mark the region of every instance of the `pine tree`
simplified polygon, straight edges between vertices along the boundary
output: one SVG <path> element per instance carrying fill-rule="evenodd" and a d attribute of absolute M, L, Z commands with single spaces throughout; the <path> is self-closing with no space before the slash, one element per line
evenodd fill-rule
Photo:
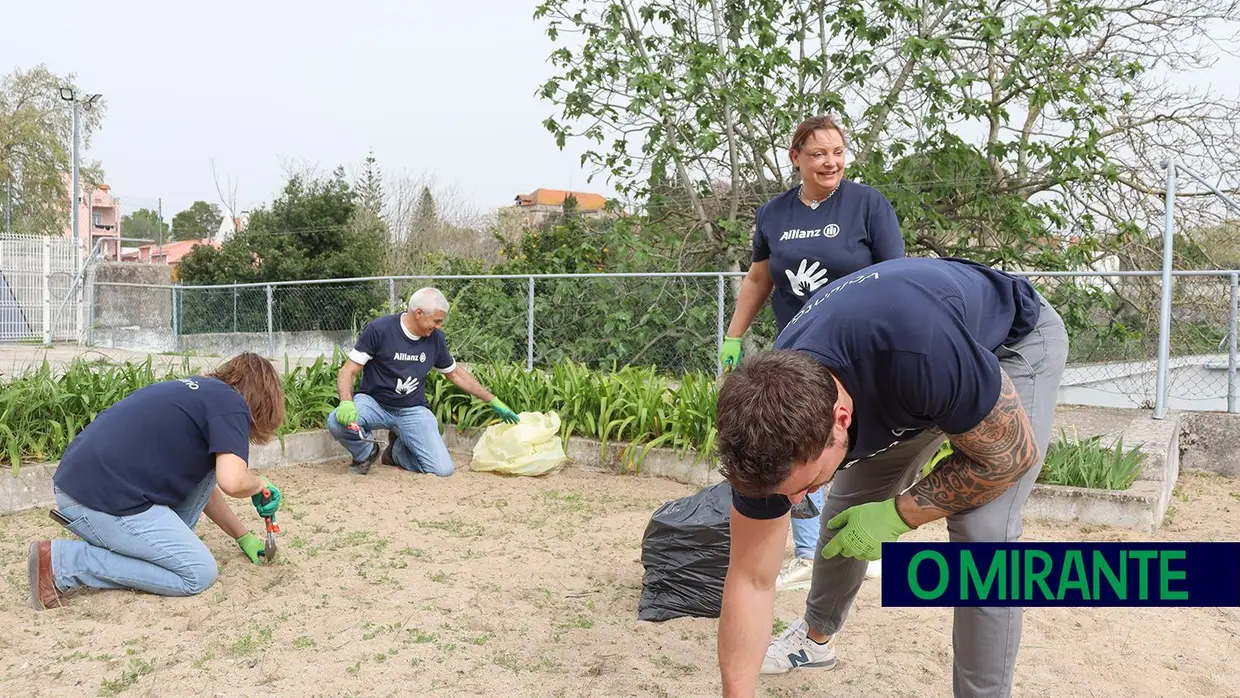
<path fill-rule="evenodd" d="M 359 207 L 366 210 L 377 217 L 383 217 L 384 201 L 384 196 L 382 180 L 382 173 L 371 150 L 364 162 L 364 169 L 356 186 Z"/>
<path fill-rule="evenodd" d="M 415 219 L 418 226 L 424 228 L 433 224 L 437 219 L 437 214 L 434 199 L 429 187 L 424 186 L 421 195 L 417 208 Z"/>

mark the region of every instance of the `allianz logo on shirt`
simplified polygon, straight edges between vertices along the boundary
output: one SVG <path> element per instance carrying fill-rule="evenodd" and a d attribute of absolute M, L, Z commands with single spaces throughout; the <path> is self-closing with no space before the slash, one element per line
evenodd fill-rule
<path fill-rule="evenodd" d="M 416 362 L 426 362 L 426 356 L 425 352 L 417 354 L 408 354 L 401 352 L 394 352 L 393 360 L 399 361 Z"/>
<path fill-rule="evenodd" d="M 838 224 L 832 223 L 825 226 L 821 229 L 808 230 L 804 229 L 794 229 L 786 231 L 779 237 L 779 241 L 795 240 L 822 237 L 834 238 L 841 232 Z"/>

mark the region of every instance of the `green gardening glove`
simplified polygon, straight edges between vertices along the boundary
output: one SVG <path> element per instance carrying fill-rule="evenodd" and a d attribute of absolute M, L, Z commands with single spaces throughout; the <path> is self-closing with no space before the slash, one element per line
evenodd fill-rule
<path fill-rule="evenodd" d="M 254 564 L 259 562 L 259 556 L 265 549 L 265 541 L 249 531 L 248 532 L 236 540 L 241 549 Z"/>
<path fill-rule="evenodd" d="M 251 500 L 257 511 L 259 516 L 265 518 L 271 518 L 274 524 L 276 513 L 279 507 L 281 500 L 281 494 L 279 489 L 268 480 L 264 480 L 266 489 L 269 490 L 271 497 L 270 501 L 265 504 L 263 502 L 263 492 L 261 491 L 252 495 Z"/>
<path fill-rule="evenodd" d="M 896 541 L 900 535 L 911 530 L 896 510 L 895 498 L 882 501 L 867 503 L 850 507 L 828 521 L 827 526 L 831 529 L 840 529 L 823 550 L 822 557 L 830 559 L 838 554 L 846 557 L 873 561 L 881 558 L 881 543 Z"/>
<path fill-rule="evenodd" d="M 492 409 L 501 420 L 507 423 L 512 424 L 519 423 L 520 420 L 517 414 L 510 409 L 504 402 L 497 397 L 495 397 L 488 403 Z"/>
<path fill-rule="evenodd" d="M 737 337 L 726 337 L 722 345 L 720 355 L 720 361 L 725 372 L 738 366 L 741 360 L 742 350 L 741 338 Z"/>
<path fill-rule="evenodd" d="M 341 425 L 346 427 L 358 421 L 358 413 L 354 401 L 341 401 L 335 411 L 335 417 L 337 422 Z"/>

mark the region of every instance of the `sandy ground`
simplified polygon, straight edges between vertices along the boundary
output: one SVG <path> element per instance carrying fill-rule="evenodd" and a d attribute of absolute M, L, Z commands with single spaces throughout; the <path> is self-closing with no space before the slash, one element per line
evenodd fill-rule
<path fill-rule="evenodd" d="M 73 596 L 70 607 L 39 613 L 28 607 L 24 559 L 28 540 L 62 533 L 42 509 L 0 518 L 0 627 L 0 695 L 431 696 L 719 696 L 714 619 L 680 619 L 656 625 L 635 620 L 641 585 L 640 542 L 649 515 L 662 502 L 689 494 L 692 488 L 663 480 L 599 474 L 570 468 L 541 479 L 513 479 L 462 470 L 448 480 L 411 475 L 378 465 L 369 477 L 348 476 L 341 465 L 280 470 L 268 473 L 287 492 L 279 563 L 255 567 L 205 518 L 200 530 L 223 568 L 217 585 L 196 598 L 170 599 L 128 592 L 90 592 Z M 1016 678 L 1018 696 L 1236 696 L 1234 677 L 1240 673 L 1240 609 L 1029 609 Z M 840 660 L 835 671 L 763 679 L 760 696 L 946 696 L 951 690 L 950 611 L 882 609 L 878 581 L 868 581 L 837 647 Z M 1178 488 L 1171 520 L 1156 540 L 1227 540 L 1240 530 L 1240 481 L 1186 472 Z M 1027 539 L 1140 540 L 1133 532 L 1029 524 Z M 780 622 L 792 621 L 802 609 L 806 591 L 782 593 L 776 604 Z M 251 506 L 235 503 L 244 520 L 255 520 Z M 915 535 L 943 540 L 942 526 Z"/>

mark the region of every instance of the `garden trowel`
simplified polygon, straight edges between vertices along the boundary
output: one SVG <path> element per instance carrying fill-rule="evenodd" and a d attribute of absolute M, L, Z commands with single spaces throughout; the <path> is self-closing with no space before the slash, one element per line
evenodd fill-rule
<path fill-rule="evenodd" d="M 263 555 L 267 564 L 271 564 L 275 559 L 277 555 L 277 546 L 275 534 L 279 532 L 279 527 L 274 521 L 274 516 L 270 517 L 264 517 L 266 532 L 265 545 Z M 262 502 L 264 505 L 270 502 L 271 498 L 270 490 L 264 488 L 263 493 Z"/>

